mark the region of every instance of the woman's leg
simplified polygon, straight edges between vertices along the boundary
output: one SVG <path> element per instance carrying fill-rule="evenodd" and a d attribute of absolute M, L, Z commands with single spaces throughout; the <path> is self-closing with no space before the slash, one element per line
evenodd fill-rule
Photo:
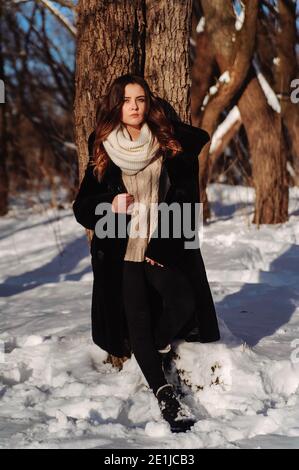
<path fill-rule="evenodd" d="M 125 312 L 127 320 L 132 350 L 135 356 L 136 360 L 150 387 L 154 393 L 163 385 L 167 384 L 166 378 L 162 368 L 162 359 L 154 344 L 152 320 L 144 271 L 144 264 L 140 262 L 124 261 L 123 274 L 123 296 Z"/>
<path fill-rule="evenodd" d="M 185 329 L 190 324 L 195 313 L 195 300 L 193 291 L 189 282 L 183 273 L 179 269 L 175 268 L 161 267 L 157 265 L 152 265 L 144 261 L 145 267 L 145 274 L 148 281 L 160 294 L 163 301 L 163 312 L 157 322 L 154 334 L 156 349 L 163 349 L 167 344 L 171 343 L 180 331 Z"/>

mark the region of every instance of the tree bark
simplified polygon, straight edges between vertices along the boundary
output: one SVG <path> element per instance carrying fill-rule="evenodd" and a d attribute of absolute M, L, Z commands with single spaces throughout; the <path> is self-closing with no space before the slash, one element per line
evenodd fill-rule
<path fill-rule="evenodd" d="M 204 111 L 202 122 L 202 126 L 212 136 L 218 124 L 221 112 L 230 104 L 236 94 L 240 90 L 247 75 L 255 44 L 255 35 L 258 4 L 257 0 L 243 0 L 246 7 L 246 14 L 243 26 L 240 31 L 235 31 L 235 15 L 231 3 L 218 0 L 200 0 L 204 13 L 207 30 L 214 52 L 215 58 L 222 74 L 225 70 L 228 75 L 228 81 L 217 82 L 217 93 L 209 97 L 208 103 Z M 203 213 L 204 221 L 210 217 L 210 209 L 207 198 L 206 189 L 211 172 L 209 157 L 209 144 L 207 144 L 202 151 L 200 155 L 200 177 L 201 200 L 204 204 Z"/>
<path fill-rule="evenodd" d="M 201 126 L 202 118 L 202 112 L 201 108 L 204 98 L 207 94 L 211 83 L 215 65 L 215 59 L 212 47 L 207 32 L 203 31 L 197 35 L 196 42 L 196 57 L 192 69 L 191 105 L 192 119 L 192 124 L 199 127 Z"/>
<path fill-rule="evenodd" d="M 288 187 L 284 141 L 281 128 L 281 115 L 270 108 L 256 77 L 250 80 L 238 103 L 238 105 L 248 139 L 252 165 L 252 171 L 253 181 L 256 193 L 255 204 L 255 212 L 252 222 L 258 224 L 273 224 L 288 221 Z"/>
<path fill-rule="evenodd" d="M 255 26 L 257 14 L 257 2 L 247 2 L 245 21 L 239 33 L 245 28 L 243 35 L 243 53 L 242 51 L 242 43 L 236 51 L 237 38 L 238 34 L 235 29 L 235 16 L 231 4 L 224 4 L 218 0 L 210 2 L 202 0 L 203 8 L 207 17 L 207 28 L 215 49 L 215 54 L 221 73 L 232 68 L 233 73 L 238 75 L 238 85 L 243 87 L 238 105 L 249 143 L 252 165 L 253 180 L 256 192 L 255 211 L 252 222 L 257 224 L 266 223 L 271 224 L 285 222 L 288 218 L 288 186 L 286 170 L 286 158 L 285 145 L 281 129 L 281 116 L 270 108 L 253 70 L 249 67 L 253 50 L 254 50 Z M 207 109 L 202 122 L 212 130 L 217 124 L 216 120 L 219 116 L 220 106 L 219 111 Z M 238 53 L 242 56 L 243 66 L 246 62 L 246 67 L 241 68 L 242 77 L 241 78 L 236 67 Z M 221 106 L 229 104 L 229 100 L 224 100 L 220 97 L 217 104 Z M 215 106 L 215 99 L 210 103 Z M 236 87 L 233 91 L 238 91 Z"/>
<path fill-rule="evenodd" d="M 87 140 L 90 133 L 94 128 L 97 103 L 111 83 L 116 77 L 125 73 L 138 73 L 142 72 L 143 54 L 143 36 L 144 26 L 142 6 L 143 2 L 139 0 L 124 0 L 120 1 L 104 0 L 80 0 L 78 5 L 77 30 L 76 68 L 75 77 L 75 103 L 74 107 L 75 127 L 75 139 L 78 151 L 79 169 L 79 179 L 81 180 L 84 168 L 88 160 Z"/>
<path fill-rule="evenodd" d="M 175 113 L 185 122 L 191 123 L 190 91 L 191 89 L 191 70 L 190 55 L 189 51 L 190 47 L 192 0 L 165 0 L 157 2 L 156 0 L 146 0 L 146 26 L 145 49 L 145 62 L 144 75 L 154 93 L 164 98 L 174 110 Z"/>

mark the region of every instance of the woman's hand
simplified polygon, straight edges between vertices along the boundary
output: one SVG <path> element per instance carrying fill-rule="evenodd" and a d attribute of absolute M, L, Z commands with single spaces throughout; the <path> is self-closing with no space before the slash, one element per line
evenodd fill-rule
<path fill-rule="evenodd" d="M 128 211 L 128 207 L 134 202 L 134 196 L 128 193 L 121 193 L 114 197 L 113 201 L 112 202 L 112 212 L 117 213 L 126 213 L 130 214 L 132 212 L 132 208 L 131 207 Z"/>
<path fill-rule="evenodd" d="M 156 264 L 160 266 L 160 267 L 164 267 L 165 266 L 147 257 L 145 257 L 145 260 L 151 264 L 152 265 Z"/>

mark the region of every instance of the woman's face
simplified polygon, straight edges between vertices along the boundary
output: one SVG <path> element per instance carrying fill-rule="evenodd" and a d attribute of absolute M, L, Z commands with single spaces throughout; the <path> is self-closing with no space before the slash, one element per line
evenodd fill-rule
<path fill-rule="evenodd" d="M 121 121 L 126 125 L 133 127 L 140 128 L 144 120 L 145 111 L 146 105 L 146 100 L 145 93 L 142 87 L 138 84 L 129 84 L 125 86 L 125 91 L 124 102 L 122 108 L 122 116 Z"/>

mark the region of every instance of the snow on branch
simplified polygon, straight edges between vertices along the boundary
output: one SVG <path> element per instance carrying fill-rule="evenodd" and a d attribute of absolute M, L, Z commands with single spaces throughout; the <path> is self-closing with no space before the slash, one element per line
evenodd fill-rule
<path fill-rule="evenodd" d="M 202 16 L 200 19 L 200 20 L 197 25 L 196 30 L 196 31 L 198 34 L 204 32 L 205 28 L 205 17 Z"/>
<path fill-rule="evenodd" d="M 222 141 L 224 137 L 229 131 L 230 129 L 234 127 L 237 122 L 241 122 L 241 117 L 238 106 L 234 106 L 227 115 L 222 123 L 218 126 L 216 130 L 213 134 L 209 151 L 209 153 L 213 153 L 221 144 Z"/>
<path fill-rule="evenodd" d="M 233 8 L 236 16 L 235 29 L 239 31 L 242 27 L 245 19 L 245 8 L 246 8 L 245 4 L 241 1 L 240 1 L 238 6 L 236 6 L 233 3 Z M 238 10 L 238 7 L 240 7 L 241 8 L 239 12 Z"/>
<path fill-rule="evenodd" d="M 215 85 L 211 86 L 209 89 L 209 91 L 204 98 L 201 108 L 202 112 L 210 100 L 211 96 L 217 94 L 222 83 L 229 83 L 230 81 L 230 75 L 229 71 L 224 71 L 218 79 Z"/>
<path fill-rule="evenodd" d="M 280 103 L 277 97 L 277 96 L 264 76 L 261 71 L 260 68 L 256 55 L 255 55 L 253 59 L 253 65 L 255 69 L 257 76 L 259 82 L 266 98 L 268 103 L 277 113 L 281 113 L 281 108 Z"/>

